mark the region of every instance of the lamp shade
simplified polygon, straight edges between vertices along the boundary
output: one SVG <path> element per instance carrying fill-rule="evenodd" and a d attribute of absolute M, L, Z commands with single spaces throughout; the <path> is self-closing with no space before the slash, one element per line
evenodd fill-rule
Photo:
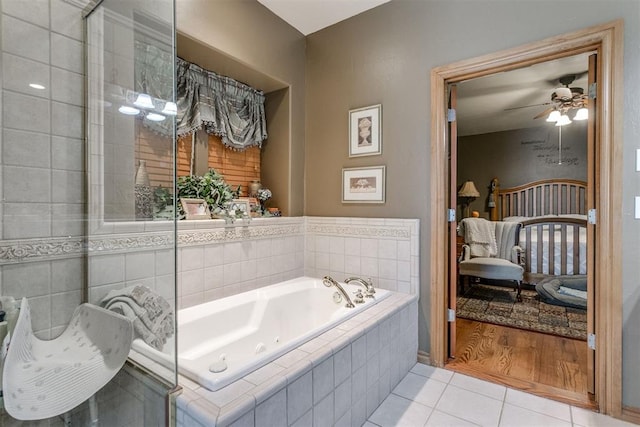
<path fill-rule="evenodd" d="M 480 195 L 479 191 L 478 191 L 473 182 L 474 181 L 466 181 L 462 186 L 458 193 L 458 196 L 463 197 L 479 197 Z"/>

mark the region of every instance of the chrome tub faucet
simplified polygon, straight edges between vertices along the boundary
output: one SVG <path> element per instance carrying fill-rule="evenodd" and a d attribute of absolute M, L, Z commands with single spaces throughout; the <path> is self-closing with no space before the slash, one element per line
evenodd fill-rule
<path fill-rule="evenodd" d="M 342 286 L 339 283 L 329 276 L 325 276 L 322 280 L 323 284 L 328 287 L 332 286 L 336 287 L 342 296 L 347 302 L 345 306 L 347 308 L 353 308 L 355 307 L 349 296 Z"/>
<path fill-rule="evenodd" d="M 371 282 L 371 279 L 366 280 L 362 278 L 356 277 L 349 277 L 351 278 L 347 278 L 344 282 L 346 283 L 355 282 L 361 285 L 365 290 L 365 297 L 368 298 L 374 298 L 375 290 Z"/>

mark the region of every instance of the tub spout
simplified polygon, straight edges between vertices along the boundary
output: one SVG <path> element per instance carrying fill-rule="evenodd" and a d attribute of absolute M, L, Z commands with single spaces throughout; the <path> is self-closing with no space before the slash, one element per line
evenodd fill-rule
<path fill-rule="evenodd" d="M 365 294 L 367 298 L 373 298 L 376 291 L 371 282 L 371 279 L 367 280 L 357 277 L 350 277 L 345 280 L 345 283 L 355 282 L 361 285 L 365 290 Z"/>
<path fill-rule="evenodd" d="M 329 287 L 333 286 L 336 287 L 343 297 L 347 302 L 348 303 L 344 306 L 347 308 L 353 308 L 355 307 L 349 296 L 342 286 L 339 283 L 329 276 L 325 276 L 322 281 L 325 286 Z"/>

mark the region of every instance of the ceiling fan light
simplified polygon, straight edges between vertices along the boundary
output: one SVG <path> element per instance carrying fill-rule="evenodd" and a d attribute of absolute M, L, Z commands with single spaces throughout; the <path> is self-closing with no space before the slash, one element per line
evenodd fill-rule
<path fill-rule="evenodd" d="M 167 101 L 163 110 L 162 113 L 169 115 L 177 115 L 177 106 L 174 102 L 168 101 Z"/>
<path fill-rule="evenodd" d="M 165 120 L 166 117 L 160 114 L 151 112 L 146 115 L 146 119 L 151 120 L 149 121 L 159 122 Z"/>
<path fill-rule="evenodd" d="M 547 119 L 545 120 L 548 122 L 557 122 L 560 118 L 561 115 L 559 111 L 557 110 L 553 110 L 549 115 Z"/>
<path fill-rule="evenodd" d="M 574 117 L 574 120 L 584 120 L 588 119 L 588 109 L 584 107 L 580 108 L 580 110 L 579 108 Z"/>
<path fill-rule="evenodd" d="M 572 122 L 566 114 L 562 114 L 556 123 L 555 126 L 562 126 L 570 124 Z"/>
<path fill-rule="evenodd" d="M 124 105 L 119 107 L 118 111 L 123 114 L 128 115 L 136 115 L 140 113 L 140 110 L 136 108 Z"/>
<path fill-rule="evenodd" d="M 133 104 L 137 106 L 138 107 L 148 109 L 153 109 L 154 107 L 153 101 L 149 95 L 144 93 L 140 93 L 137 97 L 137 98 Z"/>

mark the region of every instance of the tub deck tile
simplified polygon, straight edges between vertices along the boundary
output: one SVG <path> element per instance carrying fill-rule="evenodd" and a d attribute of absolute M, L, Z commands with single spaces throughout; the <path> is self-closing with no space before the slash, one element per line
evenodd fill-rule
<path fill-rule="evenodd" d="M 328 344 L 334 354 L 342 350 L 346 347 L 350 345 L 354 338 L 350 333 L 346 333 Z M 364 329 L 361 329 L 361 334 L 356 336 L 354 337 L 361 336 L 364 332 Z"/>
<path fill-rule="evenodd" d="M 322 347 L 315 351 L 314 353 L 310 354 L 308 358 L 314 367 L 324 363 L 328 359 L 333 355 L 333 350 L 331 346 L 327 345 L 326 347 Z"/>
<path fill-rule="evenodd" d="M 259 385 L 263 383 L 282 372 L 286 368 L 282 366 L 272 362 L 253 372 L 244 377 L 244 381 L 245 380 L 255 385 Z"/>
<path fill-rule="evenodd" d="M 308 353 L 313 353 L 319 349 L 325 347 L 329 345 L 329 341 L 326 340 L 320 337 L 317 337 L 302 345 L 299 349 Z"/>
<path fill-rule="evenodd" d="M 304 359 L 299 361 L 284 371 L 287 380 L 287 384 L 291 384 L 297 380 L 298 378 L 312 370 L 313 366 L 310 360 Z"/>
<path fill-rule="evenodd" d="M 218 425 L 215 421 L 218 417 L 220 408 L 203 398 L 201 398 L 189 402 L 186 411 L 193 419 L 204 426 L 215 427 Z"/>
<path fill-rule="evenodd" d="M 282 375 L 278 375 L 268 380 L 257 386 L 249 392 L 254 396 L 256 401 L 256 405 L 260 405 L 263 402 L 270 398 L 277 393 L 286 388 L 288 382 L 286 376 Z"/>
<path fill-rule="evenodd" d="M 345 334 L 345 331 L 337 328 L 333 328 L 324 333 L 319 336 L 319 338 L 329 341 L 332 341 L 341 336 Z M 358 316 L 362 314 L 361 312 Z"/>
<path fill-rule="evenodd" d="M 340 329 L 347 331 L 351 330 L 353 328 L 358 325 L 362 323 L 363 321 L 364 320 L 360 319 L 358 315 L 357 315 L 352 318 L 338 325 L 337 328 Z"/>
<path fill-rule="evenodd" d="M 280 357 L 273 362 L 285 368 L 288 368 L 294 365 L 298 362 L 308 357 L 309 353 L 296 348 Z"/>
<path fill-rule="evenodd" d="M 216 405 L 222 407 L 234 401 L 245 394 L 248 391 L 254 387 L 253 383 L 240 379 L 217 391 L 211 391 L 203 387 L 201 387 L 195 390 L 197 394 Z"/>
<path fill-rule="evenodd" d="M 244 394 L 230 403 L 221 408 L 220 413 L 218 414 L 216 426 L 223 427 L 231 424 L 242 417 L 249 412 L 253 413 L 253 409 L 255 408 L 256 404 L 254 396 L 249 394 Z"/>

